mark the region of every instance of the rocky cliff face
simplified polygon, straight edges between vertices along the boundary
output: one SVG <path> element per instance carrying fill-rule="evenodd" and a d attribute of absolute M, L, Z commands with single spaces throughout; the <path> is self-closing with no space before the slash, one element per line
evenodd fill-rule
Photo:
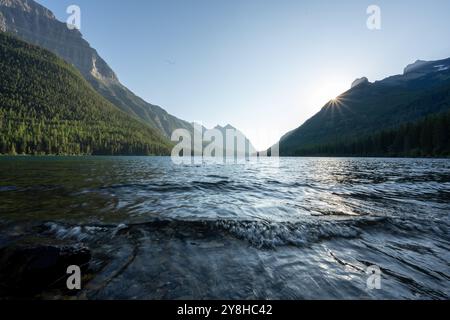
<path fill-rule="evenodd" d="M 362 77 L 357 79 L 352 83 L 351 88 L 354 88 L 363 84 L 369 83 L 369 79 L 368 81 L 367 77 Z"/>
<path fill-rule="evenodd" d="M 119 82 L 116 76 L 106 63 L 89 44 L 88 42 L 83 39 L 81 33 L 77 30 L 69 30 L 65 24 L 57 20 L 51 11 L 31 0 L 0 0 L 0 8 L 3 19 L 3 30 L 15 34 L 26 41 L 43 47 L 55 53 L 76 67 L 82 74 L 85 78 L 94 77 L 103 81 Z"/>
<path fill-rule="evenodd" d="M 190 124 L 171 115 L 161 108 L 148 103 L 138 97 L 120 83 L 115 73 L 82 36 L 78 30 L 69 30 L 66 24 L 57 20 L 51 11 L 32 0 L 0 0 L 0 31 L 11 33 L 28 42 L 50 50 L 77 68 L 88 82 L 103 96 L 122 110 L 142 120 L 152 127 L 160 130 L 166 137 L 170 137 L 171 133 L 178 128 L 191 129 Z"/>
<path fill-rule="evenodd" d="M 429 63 L 429 62 L 421 60 L 417 60 L 417 61 L 413 63 L 408 65 L 404 70 L 404 75 L 414 72 L 418 70 Z"/>
<path fill-rule="evenodd" d="M 55 19 L 55 17 L 51 11 L 44 7 L 32 1 L 24 0 L 0 0 L 0 6 L 2 6 L 6 8 L 10 8 L 17 9 L 23 12 L 32 13 L 33 13 L 40 16 L 44 16 L 50 19 Z"/>

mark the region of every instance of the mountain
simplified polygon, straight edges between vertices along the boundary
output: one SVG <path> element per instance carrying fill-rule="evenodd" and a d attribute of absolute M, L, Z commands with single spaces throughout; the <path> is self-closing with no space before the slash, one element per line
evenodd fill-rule
<path fill-rule="evenodd" d="M 74 67 L 49 51 L 27 43 L 0 31 L 0 154 L 80 154 L 111 155 L 164 155 L 170 153 L 171 146 L 158 130 L 151 128 L 140 121 L 123 112 L 96 92 Z"/>
<path fill-rule="evenodd" d="M 354 83 L 351 89 L 341 95 L 336 99 L 329 102 L 314 116 L 301 126 L 282 137 L 280 141 L 280 153 L 285 156 L 306 155 L 333 155 L 340 154 L 339 146 L 349 146 L 350 143 L 363 144 L 363 140 L 373 142 L 376 136 L 384 132 L 402 131 L 401 126 L 420 126 L 420 122 L 430 115 L 441 115 L 445 119 L 445 113 L 450 110 L 450 59 L 435 61 L 419 61 L 406 67 L 403 74 L 390 77 L 383 80 L 371 83 L 365 78 L 359 79 Z M 404 147 L 402 152 L 383 149 L 378 150 L 375 155 L 435 155 L 427 152 L 420 145 L 412 149 Z M 355 155 L 368 155 L 363 152 L 350 151 L 344 154 Z M 446 150 L 448 146 L 435 145 L 432 150 Z M 433 143 L 430 136 L 430 141 L 423 141 L 423 145 Z M 448 141 L 437 137 L 438 141 Z M 389 144 L 384 141 L 383 145 Z"/>
<path fill-rule="evenodd" d="M 312 148 L 297 150 L 296 156 L 337 156 L 404 157 L 450 157 L 450 112 L 445 112 L 430 115 L 420 120 L 403 124 L 402 125 L 380 131 L 373 134 L 337 143 L 322 144 Z"/>
<path fill-rule="evenodd" d="M 239 130 L 229 124 L 223 127 L 218 125 L 213 129 L 220 131 L 223 137 L 223 156 L 233 154 L 236 156 L 252 156 L 257 154 L 257 151 L 248 138 Z M 228 149 L 227 142 L 227 133 L 231 134 L 231 135 L 235 136 L 234 143 L 235 148 Z"/>
<path fill-rule="evenodd" d="M 368 83 L 369 81 L 366 77 L 362 77 L 362 78 L 357 79 L 352 83 L 351 88 L 357 87 L 357 86 Z"/>
<path fill-rule="evenodd" d="M 9 32 L 26 41 L 49 50 L 76 67 L 82 75 L 94 88 L 100 94 L 122 110 L 146 123 L 150 126 L 161 131 L 165 137 L 169 137 L 176 128 L 193 129 L 190 124 L 171 115 L 160 107 L 147 103 L 121 84 L 116 74 L 82 36 L 78 29 L 69 30 L 66 24 L 57 20 L 51 11 L 32 0 L 0 0 L 0 30 Z"/>

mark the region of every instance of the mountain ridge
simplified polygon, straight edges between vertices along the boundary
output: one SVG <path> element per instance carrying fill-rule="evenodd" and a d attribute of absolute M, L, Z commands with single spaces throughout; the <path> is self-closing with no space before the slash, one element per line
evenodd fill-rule
<path fill-rule="evenodd" d="M 94 155 L 170 155 L 171 144 L 155 129 L 145 125 L 119 109 L 97 93 L 73 66 L 47 50 L 20 40 L 14 36 L 4 33 L 0 33 L 0 102 L 0 154 L 60 154 L 79 155 L 83 154 Z"/>
<path fill-rule="evenodd" d="M 450 107 L 450 58 L 432 61 L 419 61 L 406 67 L 403 74 L 391 76 L 379 81 L 371 83 L 366 80 L 343 93 L 335 100 L 330 101 L 322 107 L 320 111 L 300 126 L 284 135 L 280 140 L 280 149 L 281 155 L 295 155 L 298 150 L 302 150 L 302 154 L 308 154 L 307 150 L 322 145 L 341 144 L 347 140 L 351 140 L 363 135 L 367 135 L 406 123 L 420 120 L 429 115 L 447 111 Z"/>
<path fill-rule="evenodd" d="M 83 38 L 81 33 L 77 29 L 69 30 L 66 24 L 56 19 L 53 13 L 48 9 L 32 0 L 0 0 L 0 30 L 14 34 L 23 40 L 47 49 L 53 52 L 76 67 L 84 77 L 94 88 L 98 92 L 117 107 L 148 125 L 161 131 L 165 137 L 169 139 L 174 129 L 182 128 L 192 130 L 191 124 L 172 115 L 162 108 L 147 102 L 135 94 L 120 82 L 118 77 L 107 63 L 101 57 L 95 49 Z"/>

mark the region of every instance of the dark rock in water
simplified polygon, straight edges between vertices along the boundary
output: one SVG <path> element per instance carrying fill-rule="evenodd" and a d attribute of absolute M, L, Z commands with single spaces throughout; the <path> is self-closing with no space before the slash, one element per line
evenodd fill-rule
<path fill-rule="evenodd" d="M 86 271 L 88 264 L 91 259 L 91 254 L 90 250 L 84 247 L 76 246 L 28 246 L 18 245 L 0 249 L 0 297 L 31 297 L 47 290 L 60 289 L 66 289 L 67 272 L 67 268 L 72 265 L 76 265 L 80 267 L 82 271 Z"/>

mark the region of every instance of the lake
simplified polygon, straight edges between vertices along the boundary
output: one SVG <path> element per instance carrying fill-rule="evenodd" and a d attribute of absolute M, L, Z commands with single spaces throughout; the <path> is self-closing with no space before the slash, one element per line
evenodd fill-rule
<path fill-rule="evenodd" d="M 75 297 L 91 299 L 425 299 L 450 299 L 450 160 L 414 159 L 298 158 L 265 159 L 232 165 L 221 165 L 207 162 L 195 165 L 175 165 L 168 157 L 1 157 L 0 164 L 0 246 L 4 248 L 20 243 L 85 246 L 91 251 L 90 276 L 83 279 L 83 288 Z M 60 299 L 60 292 L 48 289 L 39 296 L 48 299 Z"/>

